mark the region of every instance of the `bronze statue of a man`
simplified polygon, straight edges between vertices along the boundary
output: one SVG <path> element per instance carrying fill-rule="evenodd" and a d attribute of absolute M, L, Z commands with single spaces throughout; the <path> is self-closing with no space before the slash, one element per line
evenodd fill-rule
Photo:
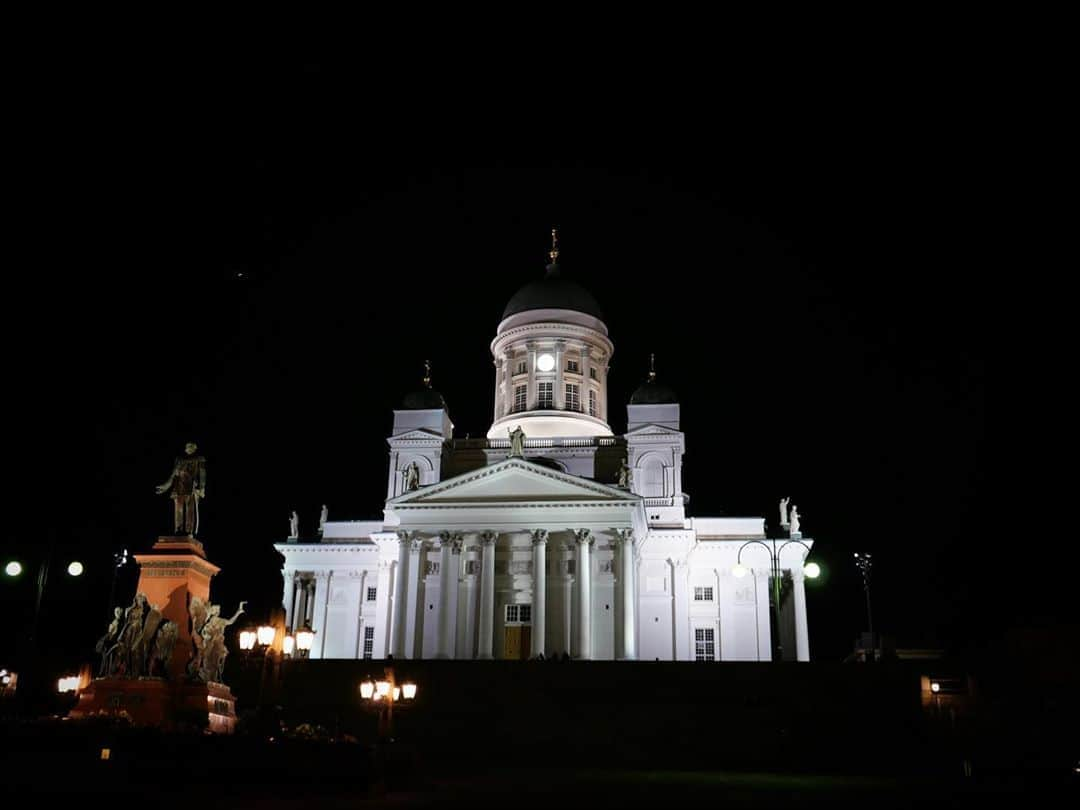
<path fill-rule="evenodd" d="M 185 446 L 185 456 L 176 457 L 173 470 L 168 480 L 156 488 L 157 493 L 162 494 L 171 489 L 171 496 L 174 501 L 174 531 L 178 534 L 184 533 L 194 537 L 198 532 L 198 501 L 205 497 L 206 475 L 206 464 L 204 456 L 196 455 L 197 445 L 189 441 Z"/>

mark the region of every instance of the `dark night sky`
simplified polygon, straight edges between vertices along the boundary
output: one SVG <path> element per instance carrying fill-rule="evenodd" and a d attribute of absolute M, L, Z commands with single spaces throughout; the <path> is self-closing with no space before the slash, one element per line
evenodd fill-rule
<path fill-rule="evenodd" d="M 14 232 L 34 259 L 9 281 L 5 334 L 15 414 L 9 421 L 20 499 L 4 544 L 31 554 L 49 536 L 84 555 L 93 574 L 77 585 L 55 575 L 45 599 L 47 628 L 66 621 L 85 650 L 104 627 L 109 577 L 100 570 L 114 547 L 144 550 L 170 526 L 170 502 L 153 494 L 186 440 L 195 439 L 210 463 L 203 538 L 211 558 L 224 568 L 214 590 L 228 612 L 241 597 L 263 611 L 281 591 L 273 542 L 283 539 L 293 507 L 309 534 L 325 501 L 332 519 L 380 517 L 393 406 L 419 382 L 423 358 L 430 358 L 459 436 L 484 434 L 491 420 L 493 374 L 488 346 L 508 297 L 543 270 L 549 227 L 560 227 L 564 271 L 595 293 L 615 344 L 610 380 L 612 428 L 625 431 L 625 403 L 656 351 L 660 377 L 680 394 L 687 447 L 684 478 L 692 515 L 763 515 L 774 524 L 778 497 L 792 495 L 828 576 L 809 596 L 812 653 L 821 658 L 842 658 L 865 623 L 865 610 L 852 550 L 875 553 L 874 622 L 904 646 L 966 646 L 1039 616 L 1006 612 L 994 597 L 992 555 L 972 555 L 986 501 L 988 335 L 969 246 L 987 239 L 963 111 L 933 92 L 916 99 L 894 80 L 820 90 L 784 86 L 786 106 L 736 97 L 670 96 L 651 104 L 612 92 L 596 110 L 576 98 L 556 115 L 541 87 L 523 108 L 477 92 L 461 102 L 433 87 L 417 97 L 371 90 L 359 74 L 328 66 L 249 63 L 132 76 L 122 64 L 68 78 L 61 103 L 42 114 L 66 126 L 28 128 Z M 25 606 L 29 587 L 5 587 L 4 600 Z"/>

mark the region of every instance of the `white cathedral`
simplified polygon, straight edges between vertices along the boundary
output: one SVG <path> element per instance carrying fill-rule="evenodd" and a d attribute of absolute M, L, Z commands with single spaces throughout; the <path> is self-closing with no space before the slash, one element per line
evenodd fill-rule
<path fill-rule="evenodd" d="M 803 566 L 812 541 L 790 526 L 792 542 L 766 539 L 764 517 L 688 517 L 681 473 L 685 443 L 677 397 L 652 372 L 629 400 L 627 434 L 614 436 L 608 421 L 607 375 L 614 347 L 596 301 L 585 289 L 559 272 L 557 243 L 544 277 L 527 284 L 510 299 L 491 345 L 495 368 L 494 419 L 485 439 L 455 439 L 447 405 L 426 374 L 423 388 L 406 396 L 393 418 L 385 508 L 382 520 L 322 522 L 320 542 L 301 542 L 295 537 L 274 546 L 283 556 L 285 624 L 290 631 L 307 626 L 316 631 L 310 657 L 334 659 L 376 658 L 521 659 L 570 655 L 574 659 L 729 661 L 810 660 Z M 781 611 L 770 607 L 780 593 Z"/>

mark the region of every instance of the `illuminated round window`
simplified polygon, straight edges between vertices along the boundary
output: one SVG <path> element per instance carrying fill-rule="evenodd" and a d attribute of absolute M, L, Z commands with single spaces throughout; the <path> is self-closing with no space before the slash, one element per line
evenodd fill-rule
<path fill-rule="evenodd" d="M 537 361 L 537 367 L 540 371 L 547 372 L 552 370 L 556 364 L 553 356 L 549 354 L 542 354 Z"/>

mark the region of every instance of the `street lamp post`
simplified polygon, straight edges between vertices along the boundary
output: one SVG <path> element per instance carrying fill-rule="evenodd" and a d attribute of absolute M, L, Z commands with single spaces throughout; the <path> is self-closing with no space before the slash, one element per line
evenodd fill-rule
<path fill-rule="evenodd" d="M 753 544 L 761 545 L 770 554 L 771 568 L 771 574 L 773 582 L 773 598 L 775 621 L 775 650 L 776 660 L 783 660 L 783 645 L 781 637 L 781 577 L 780 556 L 786 545 L 795 544 L 801 545 L 809 554 L 811 550 L 803 541 L 795 539 L 789 539 L 777 545 L 777 538 L 767 538 L 768 542 L 758 539 L 747 540 L 738 550 L 736 565 L 733 570 L 733 574 L 740 578 L 745 576 L 748 571 L 741 563 L 741 554 L 746 547 Z M 820 567 L 815 563 L 809 563 L 804 568 L 804 575 L 812 580 L 820 574 Z"/>
<path fill-rule="evenodd" d="M 37 641 L 41 606 L 55 550 L 55 543 L 50 543 L 45 554 L 39 561 L 36 578 L 36 588 L 34 604 L 34 612 L 28 639 L 28 657 L 24 667 L 24 680 L 29 688 L 33 675 L 33 671 L 36 657 Z M 11 560 L 4 566 L 4 573 L 10 578 L 15 579 L 22 575 L 24 569 L 22 563 L 17 560 Z M 67 574 L 74 579 L 84 574 L 84 566 L 78 559 L 70 561 L 66 568 Z"/>
<path fill-rule="evenodd" d="M 863 553 L 855 552 L 854 557 L 856 564 L 862 575 L 864 591 L 865 591 L 868 625 L 868 631 L 870 638 L 870 660 L 876 663 L 876 643 L 873 629 L 870 590 L 870 581 L 872 566 L 872 555 L 869 553 Z"/>
<path fill-rule="evenodd" d="M 387 666 L 384 670 L 384 677 L 378 680 L 368 678 L 360 684 L 359 689 L 361 698 L 365 705 L 371 706 L 377 712 L 378 722 L 376 744 L 374 748 L 375 761 L 373 787 L 375 794 L 382 795 L 386 788 L 386 744 L 393 741 L 393 712 L 395 704 L 402 701 L 408 703 L 415 699 L 417 692 L 417 685 L 410 680 L 401 683 L 397 682 L 393 667 Z"/>

